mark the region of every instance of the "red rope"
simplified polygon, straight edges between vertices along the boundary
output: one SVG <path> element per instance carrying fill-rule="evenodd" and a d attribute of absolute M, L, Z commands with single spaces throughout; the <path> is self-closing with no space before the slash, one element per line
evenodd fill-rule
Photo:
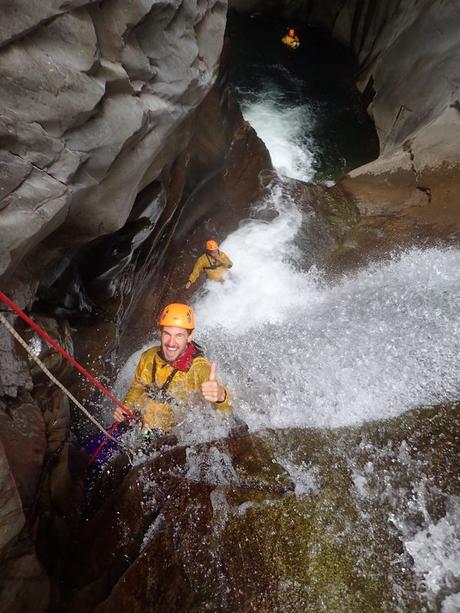
<path fill-rule="evenodd" d="M 2 292 L 0 290 L 0 299 L 8 306 L 31 327 L 57 351 L 64 357 L 109 398 L 115 404 L 122 409 L 125 413 L 131 417 L 135 415 L 126 407 L 108 390 L 93 376 L 84 368 L 69 354 L 59 345 L 39 326 L 31 319 L 12 301 Z"/>
<path fill-rule="evenodd" d="M 132 419 L 135 419 L 133 412 L 125 406 L 93 376 L 57 343 L 37 324 L 31 319 L 11 300 L 0 290 L 0 300 L 6 304 L 11 309 L 67 360 L 112 401 L 117 406 Z M 92 463 L 100 452 L 108 440 L 107 436 L 90 459 L 88 463 Z M 110 435 L 119 425 L 116 421 L 110 429 Z"/>

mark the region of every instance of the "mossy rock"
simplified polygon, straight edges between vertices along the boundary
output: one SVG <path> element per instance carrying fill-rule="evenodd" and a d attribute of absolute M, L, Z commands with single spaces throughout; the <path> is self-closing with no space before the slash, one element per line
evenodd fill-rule
<path fill-rule="evenodd" d="M 236 481 L 224 484 L 187 478 L 187 450 L 179 446 L 160 453 L 150 462 L 130 472 L 116 498 L 108 501 L 93 528 L 103 530 L 105 524 L 114 526 L 105 538 L 100 534 L 106 562 L 91 578 L 104 575 L 109 583 L 97 611 L 109 611 L 117 607 L 142 611 L 178 610 L 200 611 L 360 611 L 429 610 L 430 605 L 418 584 L 397 521 L 408 522 L 416 528 L 424 522 L 420 509 L 414 503 L 420 483 L 424 484 L 424 503 L 433 521 L 443 516 L 446 496 L 458 492 L 456 447 L 459 404 L 410 412 L 398 418 L 335 430 L 300 430 L 267 431 L 203 444 L 194 448 L 194 454 L 216 449 L 233 458 Z M 292 469 L 292 465 L 312 471 L 317 485 L 302 493 L 289 491 L 290 482 L 282 466 Z M 123 548 L 114 536 L 121 526 L 131 526 L 131 537 Z M 121 566 L 115 562 L 122 552 L 124 560 Z M 273 448 L 281 465 L 274 461 Z"/>
<path fill-rule="evenodd" d="M 404 601 L 404 607 L 419 604 L 412 575 L 404 565 L 404 560 L 395 565 L 391 553 L 399 549 L 399 543 L 389 531 L 385 522 L 376 521 L 373 526 L 373 542 L 380 541 L 385 544 L 383 551 L 370 550 L 368 523 L 363 521 L 347 491 L 326 487 L 317 496 L 303 497 L 288 495 L 277 501 L 251 506 L 243 516 L 232 516 L 221 538 L 220 553 L 223 557 L 223 567 L 232 568 L 230 561 L 239 559 L 240 571 L 228 578 L 227 589 L 249 593 L 250 602 L 259 594 L 261 601 L 271 611 L 392 611 L 395 607 L 395 584 L 407 594 L 413 594 Z"/>

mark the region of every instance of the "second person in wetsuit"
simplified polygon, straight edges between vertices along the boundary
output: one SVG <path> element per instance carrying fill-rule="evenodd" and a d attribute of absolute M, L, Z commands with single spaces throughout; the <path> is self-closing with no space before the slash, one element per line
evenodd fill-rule
<path fill-rule="evenodd" d="M 206 251 L 197 259 L 185 287 L 188 289 L 199 277 L 203 270 L 206 274 L 208 279 L 215 281 L 222 282 L 228 269 L 232 267 L 233 263 L 225 253 L 219 250 L 219 247 L 216 241 L 212 240 L 208 240 L 205 244 Z"/>

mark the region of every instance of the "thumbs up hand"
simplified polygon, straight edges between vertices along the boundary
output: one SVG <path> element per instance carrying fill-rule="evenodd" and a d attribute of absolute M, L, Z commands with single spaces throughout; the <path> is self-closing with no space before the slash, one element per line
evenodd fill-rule
<path fill-rule="evenodd" d="M 217 368 L 216 363 L 211 363 L 211 367 L 209 377 L 209 379 L 201 384 L 201 391 L 203 396 L 207 401 L 212 402 L 223 402 L 226 398 L 226 392 L 224 387 L 220 385 L 217 379 Z"/>

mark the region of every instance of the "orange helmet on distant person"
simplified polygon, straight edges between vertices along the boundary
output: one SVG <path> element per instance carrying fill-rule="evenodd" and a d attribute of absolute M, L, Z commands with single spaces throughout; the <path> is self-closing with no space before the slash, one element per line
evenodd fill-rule
<path fill-rule="evenodd" d="M 195 316 L 192 308 L 186 304 L 174 303 L 166 306 L 161 313 L 159 321 L 159 326 L 166 326 L 183 328 L 187 330 L 193 330 L 195 327 Z"/>
<path fill-rule="evenodd" d="M 291 37 L 295 37 L 295 30 L 293 29 L 289 29 L 288 31 L 288 35 Z"/>
<path fill-rule="evenodd" d="M 219 247 L 217 242 L 213 240 L 207 240 L 205 244 L 206 250 L 211 251 L 219 250 L 218 249 Z"/>

